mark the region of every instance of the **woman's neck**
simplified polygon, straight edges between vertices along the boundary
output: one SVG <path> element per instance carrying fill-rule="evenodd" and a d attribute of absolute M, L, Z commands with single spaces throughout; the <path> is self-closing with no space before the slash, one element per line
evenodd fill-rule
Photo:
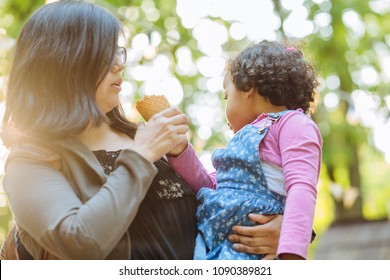
<path fill-rule="evenodd" d="M 79 139 L 93 151 L 102 150 L 111 151 L 122 150 L 120 149 L 130 148 L 132 143 L 132 139 L 123 133 L 113 129 L 108 123 L 104 122 L 98 126 L 93 126 L 89 127 L 81 133 L 78 137 Z"/>

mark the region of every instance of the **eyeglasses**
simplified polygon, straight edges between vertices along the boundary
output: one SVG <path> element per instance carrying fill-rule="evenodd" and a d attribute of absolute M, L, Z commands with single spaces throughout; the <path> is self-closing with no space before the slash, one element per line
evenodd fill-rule
<path fill-rule="evenodd" d="M 122 64 L 126 64 L 127 60 L 127 53 L 126 48 L 122 47 L 118 47 L 116 51 L 116 55 L 119 57 Z"/>

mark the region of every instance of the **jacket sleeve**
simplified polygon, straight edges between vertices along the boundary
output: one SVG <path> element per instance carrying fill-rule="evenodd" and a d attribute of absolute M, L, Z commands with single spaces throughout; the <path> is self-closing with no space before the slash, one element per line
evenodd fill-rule
<path fill-rule="evenodd" d="M 61 259 L 103 259 L 107 257 L 122 237 L 135 217 L 139 206 L 143 199 L 157 171 L 153 164 L 131 150 L 123 150 L 117 160 L 117 167 L 102 186 L 98 186 L 88 201 L 82 203 L 74 188 L 63 174 L 49 164 L 30 159 L 16 158 L 7 163 L 4 187 L 18 225 L 38 242 L 45 250 Z M 91 182 L 91 179 L 84 182 Z"/>

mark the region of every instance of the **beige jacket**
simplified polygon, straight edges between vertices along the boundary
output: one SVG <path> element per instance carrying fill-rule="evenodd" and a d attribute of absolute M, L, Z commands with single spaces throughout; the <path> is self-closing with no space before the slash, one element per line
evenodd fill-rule
<path fill-rule="evenodd" d="M 58 161 L 45 151 L 34 146 L 26 146 L 15 148 L 11 151 L 6 163 L 6 174 L 3 183 L 19 232 L 22 242 L 35 259 L 130 259 L 131 247 L 129 234 L 127 230 L 135 217 L 139 206 L 143 199 L 157 171 L 154 165 L 132 150 L 123 150 L 116 162 L 117 168 L 109 176 L 105 175 L 103 169 L 92 152 L 78 139 L 68 138 L 54 144 L 62 155 Z"/>

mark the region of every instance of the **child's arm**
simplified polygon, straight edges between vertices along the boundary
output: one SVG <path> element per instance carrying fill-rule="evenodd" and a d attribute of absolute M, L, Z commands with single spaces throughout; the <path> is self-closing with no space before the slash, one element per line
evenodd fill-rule
<path fill-rule="evenodd" d="M 201 187 L 205 187 L 215 189 L 216 185 L 215 172 L 209 174 L 200 161 L 196 155 L 192 146 L 189 142 L 187 147 L 179 156 L 173 157 L 168 155 L 167 157 L 170 163 L 176 172 L 183 177 L 183 178 L 190 186 L 192 190 L 196 193 Z"/>
<path fill-rule="evenodd" d="M 303 114 L 294 113 L 285 115 L 278 123 L 278 131 L 276 140 L 279 144 L 286 187 L 287 197 L 277 255 L 282 259 L 294 255 L 298 258 L 307 258 L 309 244 L 310 244 L 316 199 L 317 192 L 316 188 L 318 181 L 321 163 L 321 157 L 322 139 L 319 131 L 315 123 Z"/>
<path fill-rule="evenodd" d="M 281 259 L 307 259 L 308 251 L 308 247 L 310 243 L 313 223 L 316 198 L 316 191 L 311 189 L 307 186 L 303 186 L 295 185 L 288 191 L 285 209 L 277 255 Z M 295 258 L 291 257 L 295 254 Z"/>

